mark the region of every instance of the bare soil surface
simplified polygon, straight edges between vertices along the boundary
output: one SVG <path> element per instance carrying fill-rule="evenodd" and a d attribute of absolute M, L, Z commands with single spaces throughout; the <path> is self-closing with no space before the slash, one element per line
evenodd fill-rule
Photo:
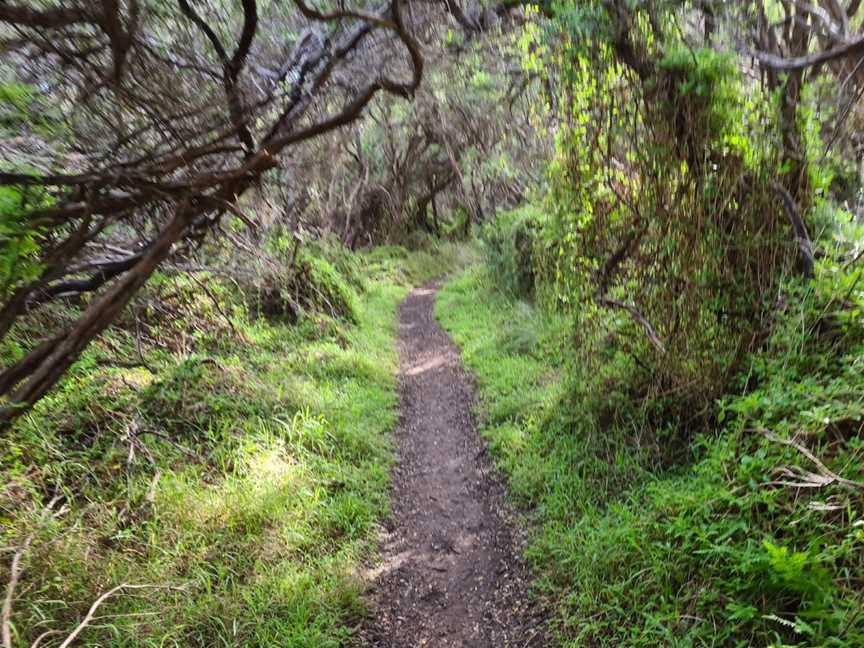
<path fill-rule="evenodd" d="M 513 516 L 503 502 L 504 490 L 489 461 L 472 416 L 474 394 L 471 381 L 462 369 L 458 350 L 434 319 L 433 308 L 437 286 L 415 289 L 401 305 L 399 315 L 400 387 L 402 418 L 397 431 L 400 458 L 394 471 L 393 514 L 384 539 L 382 563 L 369 572 L 372 619 L 360 634 L 365 645 L 380 648 L 528 648 L 548 645 L 542 635 L 542 614 L 530 603 L 528 577 L 521 559 L 521 545 Z"/>

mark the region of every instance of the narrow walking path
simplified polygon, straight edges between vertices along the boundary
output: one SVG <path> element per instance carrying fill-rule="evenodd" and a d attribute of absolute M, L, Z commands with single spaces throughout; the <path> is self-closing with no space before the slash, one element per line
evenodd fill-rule
<path fill-rule="evenodd" d="M 462 369 L 458 350 L 436 322 L 433 313 L 435 288 L 415 289 L 400 307 L 399 349 L 401 358 L 400 383 L 402 418 L 397 433 L 400 460 L 394 472 L 393 515 L 383 549 L 382 563 L 370 574 L 373 621 L 361 632 L 367 644 L 376 648 L 526 648 L 546 645 L 540 636 L 541 618 L 531 607 L 527 595 L 528 581 L 503 500 L 503 487 L 496 478 L 475 427 L 471 411 L 474 390 Z"/>

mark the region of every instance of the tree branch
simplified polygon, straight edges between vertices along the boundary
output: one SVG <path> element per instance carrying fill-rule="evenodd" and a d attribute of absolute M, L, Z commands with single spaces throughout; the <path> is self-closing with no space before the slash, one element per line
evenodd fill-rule
<path fill-rule="evenodd" d="M 665 346 L 651 324 L 635 306 L 613 299 L 604 296 L 599 298 L 599 302 L 603 305 L 622 309 L 628 312 L 632 319 L 642 327 L 651 343 L 660 354 L 665 354 L 666 350 Z"/>
<path fill-rule="evenodd" d="M 24 27 L 56 28 L 79 24 L 92 24 L 96 22 L 90 12 L 81 7 L 68 7 L 48 9 L 41 11 L 27 7 L 13 6 L 2 2 L 0 6 L 0 21 Z"/>
<path fill-rule="evenodd" d="M 802 266 L 802 270 L 805 278 L 810 279 L 814 276 L 814 272 L 815 260 L 810 237 L 803 219 L 791 195 L 788 190 L 777 182 L 775 181 L 771 183 L 772 188 L 779 196 L 792 226 L 799 249 L 799 253 Z"/>
<path fill-rule="evenodd" d="M 772 69 L 782 71 L 798 71 L 837 59 L 855 56 L 864 53 L 864 36 L 860 36 L 844 44 L 822 52 L 797 57 L 785 58 L 767 52 L 759 51 L 751 52 L 751 55 L 763 65 Z"/>

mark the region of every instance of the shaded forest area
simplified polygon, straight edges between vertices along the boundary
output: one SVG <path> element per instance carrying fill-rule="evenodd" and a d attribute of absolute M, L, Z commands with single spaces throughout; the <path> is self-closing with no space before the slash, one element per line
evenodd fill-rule
<path fill-rule="evenodd" d="M 261 0 L 0 1 L 0 474 L 0 646 L 347 646 L 365 615 L 362 568 L 375 561 L 377 528 L 387 513 L 396 417 L 395 308 L 409 288 L 452 273 L 436 308 L 477 378 L 483 435 L 528 520 L 536 596 L 549 611 L 549 634 L 562 646 L 864 646 L 864 338 L 862 273 L 864 14 L 857 0 L 567 0 L 539 3 L 394 0 L 362 3 Z"/>

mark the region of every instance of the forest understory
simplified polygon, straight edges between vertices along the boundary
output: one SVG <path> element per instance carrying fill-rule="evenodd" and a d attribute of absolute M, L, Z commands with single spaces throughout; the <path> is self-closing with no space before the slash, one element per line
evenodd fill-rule
<path fill-rule="evenodd" d="M 0 648 L 223 646 L 319 648 L 727 647 L 864 647 L 864 10 L 858 0 L 591 0 L 517 1 L 11 0 L 0 4 Z"/>

